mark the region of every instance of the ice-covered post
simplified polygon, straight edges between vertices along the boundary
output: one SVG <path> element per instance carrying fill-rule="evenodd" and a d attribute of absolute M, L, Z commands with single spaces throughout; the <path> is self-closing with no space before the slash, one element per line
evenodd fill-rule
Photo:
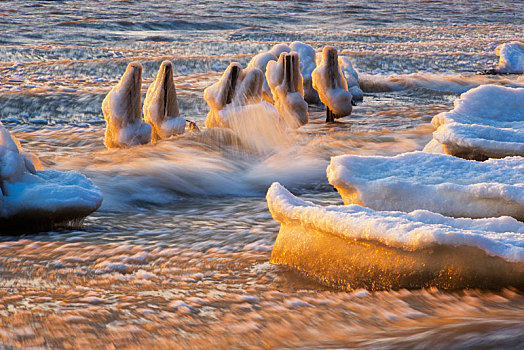
<path fill-rule="evenodd" d="M 138 62 L 131 62 L 117 85 L 113 87 L 102 102 L 102 109 L 106 123 L 106 128 L 104 142 L 108 148 L 128 147 L 143 144 L 150 142 L 152 129 L 150 124 L 146 123 L 142 120 L 141 101 L 142 65 Z"/>
<path fill-rule="evenodd" d="M 272 61 L 268 63 L 266 74 L 266 78 L 271 89 L 275 102 L 275 106 L 282 118 L 286 121 L 288 125 L 295 128 L 308 123 L 308 106 L 304 99 L 303 81 L 299 66 L 299 55 L 295 52 L 289 53 L 282 53 L 277 62 Z"/>
<path fill-rule="evenodd" d="M 173 67 L 171 61 L 164 61 L 161 65 L 155 80 L 148 89 L 143 107 L 144 119 L 146 122 L 152 125 L 152 140 L 155 141 L 168 138 L 175 135 L 184 133 L 186 123 L 185 119 L 180 117 L 178 104 L 176 90 L 173 78 Z"/>
<path fill-rule="evenodd" d="M 352 110 L 352 96 L 348 89 L 347 82 L 342 73 L 338 61 L 338 55 L 336 50 L 331 47 L 327 46 L 323 49 L 322 56 L 322 61 L 312 73 L 312 79 L 313 87 L 318 91 L 320 99 L 326 107 L 326 122 L 332 122 L 337 118 L 341 118 L 351 114 Z"/>

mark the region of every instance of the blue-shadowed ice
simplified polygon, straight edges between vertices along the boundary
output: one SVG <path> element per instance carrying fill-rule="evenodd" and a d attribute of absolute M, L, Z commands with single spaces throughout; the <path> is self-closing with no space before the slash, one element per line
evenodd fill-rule
<path fill-rule="evenodd" d="M 52 170 L 43 170 L 37 158 L 24 154 L 18 142 L 10 134 L 0 122 L 0 233 L 5 233 L 18 227 L 33 230 L 51 228 L 56 224 L 61 224 L 70 222 L 78 224 L 83 218 L 96 210 L 101 205 L 102 195 L 100 191 L 91 181 L 81 174 L 72 171 L 68 172 L 63 172 Z"/>
<path fill-rule="evenodd" d="M 483 162 L 462 159 L 447 155 L 418 152 L 412 152 L 390 157 L 348 155 L 333 157 L 327 171 L 329 182 L 338 190 L 345 204 L 358 204 L 378 210 L 398 210 L 407 212 L 419 209 L 424 209 L 450 216 L 476 218 L 506 216 L 511 216 L 524 221 L 524 157 L 509 157 L 502 159 L 493 159 Z"/>
<path fill-rule="evenodd" d="M 508 156 L 524 156 L 524 88 L 515 88 L 492 85 L 485 85 L 473 89 L 461 95 L 454 103 L 454 109 L 448 112 L 443 112 L 432 118 L 432 125 L 438 129 L 433 133 L 433 140 L 423 149 L 428 152 L 445 153 L 464 158 L 482 160 L 489 158 L 500 158 Z"/>

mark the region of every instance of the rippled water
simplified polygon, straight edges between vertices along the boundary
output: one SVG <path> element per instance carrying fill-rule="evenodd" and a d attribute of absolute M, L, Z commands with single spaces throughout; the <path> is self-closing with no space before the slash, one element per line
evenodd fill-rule
<path fill-rule="evenodd" d="M 475 74 L 496 64 L 494 49 L 500 43 L 521 39 L 524 31 L 524 4 L 520 1 L 161 1 L 104 1 L 1 1 L 0 10 L 0 120 L 19 138 L 25 150 L 37 153 L 46 168 L 77 170 L 89 176 L 103 191 L 105 204 L 78 229 L 0 238 L 0 343 L 10 347 L 128 347 L 134 344 L 159 348 L 329 348 L 352 347 L 385 348 L 516 348 L 524 342 L 524 296 L 514 290 L 443 292 L 435 289 L 373 292 L 329 289 L 267 263 L 279 228 L 266 209 L 265 190 L 277 180 L 300 196 L 321 204 L 343 204 L 328 183 L 324 171 L 331 156 L 345 153 L 390 155 L 422 148 L 431 137 L 430 117 L 451 107 L 458 94 L 483 83 L 524 86 L 523 76 L 480 76 Z M 118 80 L 129 61 L 138 60 L 144 65 L 144 94 L 164 58 L 173 61 L 181 115 L 202 125 L 208 110 L 202 90 L 214 82 L 232 60 L 245 65 L 253 55 L 280 42 L 305 41 L 318 50 L 328 43 L 353 60 L 366 94 L 351 116 L 334 125 L 323 124 L 323 110 L 310 107 L 311 123 L 294 133 L 279 134 L 254 146 L 255 135 L 232 135 L 210 131 L 127 150 L 105 150 L 103 143 L 104 122 L 100 106 L 105 95 Z"/>

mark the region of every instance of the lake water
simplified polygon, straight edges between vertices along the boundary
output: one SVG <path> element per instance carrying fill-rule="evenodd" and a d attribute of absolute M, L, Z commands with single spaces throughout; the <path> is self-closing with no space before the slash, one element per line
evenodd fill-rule
<path fill-rule="evenodd" d="M 489 83 L 524 87 L 523 76 L 487 76 L 475 74 L 496 65 L 495 46 L 521 39 L 524 32 L 524 3 L 520 1 L 229 1 L 0 1 L 0 121 L 21 141 L 24 150 L 37 153 L 46 169 L 76 170 L 90 177 L 105 195 L 101 209 L 87 218 L 81 228 L 0 238 L 0 343 L 7 347 L 82 348 L 140 347 L 163 348 L 415 348 L 516 348 L 524 343 L 524 295 L 510 288 L 497 291 L 469 290 L 446 292 L 435 289 L 389 291 L 343 290 L 322 286 L 268 262 L 279 227 L 266 208 L 265 191 L 276 180 L 301 197 L 320 204 L 343 204 L 327 181 L 325 170 L 331 156 L 343 154 L 390 155 L 422 149 L 433 133 L 430 121 L 435 114 L 452 108 L 454 99 L 470 88 Z M 231 61 L 246 65 L 253 55 L 278 43 L 298 40 L 310 44 L 318 51 L 329 44 L 351 59 L 360 76 L 365 96 L 348 118 L 326 126 L 322 108 L 310 107 L 310 123 L 294 132 L 233 136 L 209 130 L 131 149 L 107 151 L 103 145 L 104 121 L 100 103 L 131 61 L 140 61 L 144 68 L 143 96 L 164 59 L 172 60 L 181 115 L 202 127 L 208 111 L 202 91 L 217 80 Z"/>

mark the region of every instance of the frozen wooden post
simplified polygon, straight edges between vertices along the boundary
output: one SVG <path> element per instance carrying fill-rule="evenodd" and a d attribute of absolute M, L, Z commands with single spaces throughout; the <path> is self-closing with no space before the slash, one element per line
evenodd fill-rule
<path fill-rule="evenodd" d="M 225 105 L 229 104 L 231 103 L 235 93 L 237 82 L 239 75 L 239 68 L 237 65 L 233 65 L 231 69 L 231 73 L 229 81 L 227 82 L 225 98 Z"/>

